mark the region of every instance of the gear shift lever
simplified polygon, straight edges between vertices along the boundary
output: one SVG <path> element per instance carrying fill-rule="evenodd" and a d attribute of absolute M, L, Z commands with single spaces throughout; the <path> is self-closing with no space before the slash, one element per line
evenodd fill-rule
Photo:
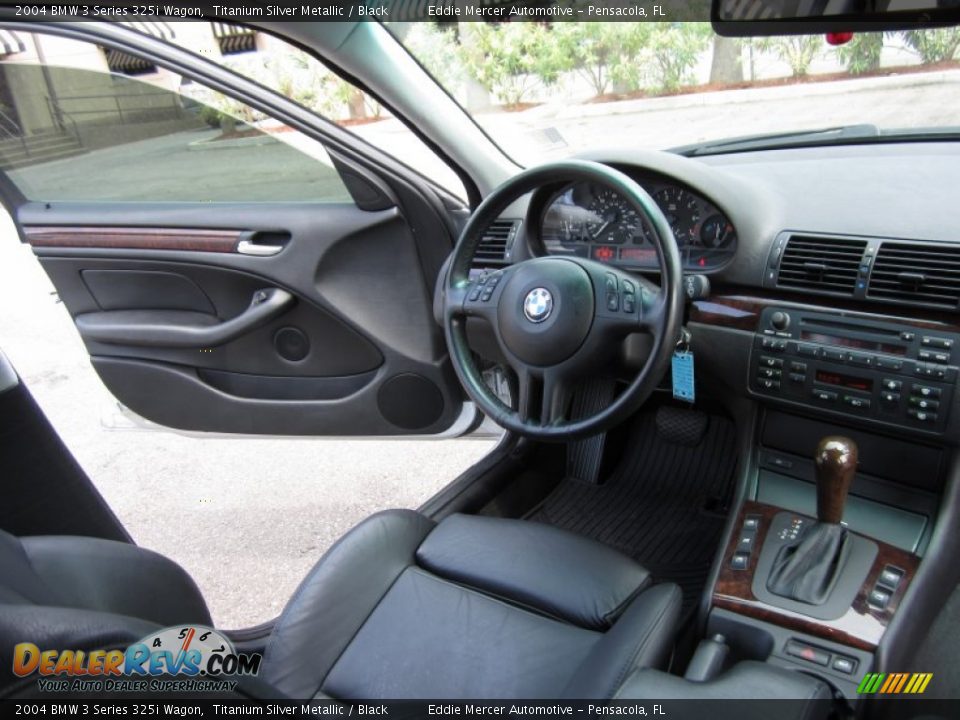
<path fill-rule="evenodd" d="M 858 448 L 853 440 L 840 436 L 829 436 L 822 439 L 818 445 L 815 456 L 817 492 L 817 515 L 819 523 L 841 524 L 847 495 L 856 471 L 858 460 Z"/>
<path fill-rule="evenodd" d="M 839 436 L 830 436 L 822 439 L 817 448 L 815 456 L 818 523 L 812 527 L 797 541 L 783 547 L 775 558 L 767 584 L 769 592 L 797 601 L 820 606 L 826 602 L 849 553 L 849 541 L 846 530 L 841 525 L 847 494 L 856 471 L 858 456 L 856 443 L 851 439 Z"/>

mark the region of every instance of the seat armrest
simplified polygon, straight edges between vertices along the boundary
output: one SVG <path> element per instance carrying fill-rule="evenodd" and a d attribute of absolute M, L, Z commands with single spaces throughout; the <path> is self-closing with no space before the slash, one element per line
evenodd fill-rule
<path fill-rule="evenodd" d="M 833 692 L 825 682 L 799 671 L 793 671 L 756 661 L 744 661 L 710 681 L 694 682 L 650 668 L 641 668 L 626 679 L 614 697 L 618 700 L 676 700 L 695 701 L 667 708 L 670 717 L 694 718 L 709 717 L 713 720 L 723 720 L 728 717 L 740 720 L 768 720 L 772 717 L 782 720 L 826 720 L 834 708 Z M 735 702 L 717 703 L 717 700 L 750 700 L 742 703 Z M 774 701 L 769 704 L 762 701 Z"/>
<path fill-rule="evenodd" d="M 455 514 L 443 519 L 417 550 L 417 563 L 433 574 L 536 609 L 588 629 L 606 631 L 619 619 L 631 602 L 650 582 L 650 575 L 644 568 L 627 556 L 600 543 L 545 524 L 476 516 Z"/>

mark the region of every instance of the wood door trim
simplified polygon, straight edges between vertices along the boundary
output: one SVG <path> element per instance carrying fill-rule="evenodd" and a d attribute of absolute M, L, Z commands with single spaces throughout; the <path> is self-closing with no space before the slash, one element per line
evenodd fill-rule
<path fill-rule="evenodd" d="M 27 226 L 22 230 L 28 242 L 32 247 L 156 250 L 227 253 L 235 252 L 242 230 L 217 230 L 178 228 L 161 228 L 74 226 Z"/>
<path fill-rule="evenodd" d="M 695 301 L 691 305 L 689 318 L 690 322 L 758 333 L 761 314 L 766 308 L 775 307 L 790 310 L 825 312 L 842 312 L 850 318 L 894 323 L 925 329 L 955 332 L 960 331 L 960 326 L 954 314 L 915 308 L 879 306 L 870 304 L 826 297 L 820 298 L 802 295 L 796 296 L 767 292 L 757 289 L 743 289 L 743 292 L 723 292 Z M 901 313 L 912 312 L 922 313 L 922 316 L 905 316 Z"/>

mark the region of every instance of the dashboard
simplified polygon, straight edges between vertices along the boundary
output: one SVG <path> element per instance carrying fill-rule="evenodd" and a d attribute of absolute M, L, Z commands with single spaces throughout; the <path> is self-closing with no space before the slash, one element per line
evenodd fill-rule
<path fill-rule="evenodd" d="M 548 200 L 540 224 L 540 237 L 548 255 L 574 255 L 629 269 L 656 270 L 659 266 L 652 228 L 622 195 L 611 189 L 582 182 L 568 185 Z M 737 233 L 729 218 L 704 196 L 677 183 L 638 179 L 641 185 L 653 198 L 666 217 L 676 241 L 684 269 L 693 272 L 709 272 L 725 266 L 736 255 Z"/>
<path fill-rule="evenodd" d="M 581 154 L 578 158 L 600 162 L 627 174 L 648 192 L 666 216 L 687 274 L 710 274 L 710 295 L 691 302 L 687 318 L 700 372 L 767 404 L 928 439 L 960 438 L 960 392 L 952 392 L 960 373 L 960 242 L 952 209 L 960 160 L 960 142 L 923 142 L 779 149 L 690 158 L 670 153 L 627 148 Z M 639 273 L 655 273 L 659 265 L 651 228 L 623 197 L 602 186 L 559 178 L 505 209 L 486 255 L 475 259 L 474 272 L 546 255 L 585 257 Z M 832 315 L 829 323 L 809 319 L 818 313 Z"/>

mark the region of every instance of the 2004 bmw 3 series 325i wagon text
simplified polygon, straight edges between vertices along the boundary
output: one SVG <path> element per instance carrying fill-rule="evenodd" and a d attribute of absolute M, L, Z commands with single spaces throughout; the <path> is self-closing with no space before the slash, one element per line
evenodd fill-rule
<path fill-rule="evenodd" d="M 128 10 L 109 20 L 71 11 L 0 9 L 0 196 L 19 237 L 49 277 L 103 385 L 139 426 L 191 434 L 198 456 L 218 452 L 209 435 L 431 439 L 438 451 L 455 437 L 499 437 L 493 449 L 415 509 L 384 507 L 386 494 L 358 489 L 327 514 L 287 501 L 270 531 L 282 537 L 298 521 L 329 529 L 356 505 L 370 515 L 335 542 L 312 541 L 311 568 L 294 592 L 238 568 L 245 549 L 204 560 L 220 574 L 207 599 L 175 558 L 203 537 L 174 536 L 163 554 L 138 546 L 32 398 L 28 371 L 0 361 L 0 694 L 11 711 L 46 712 L 65 699 L 102 712 L 149 714 L 608 715 L 845 718 L 957 717 L 958 574 L 960 250 L 953 213 L 960 170 L 960 10 L 955 2 L 803 3 L 781 1 L 456 3 L 370 2 L 282 5 L 285 22 L 242 4 Z M 226 630 L 224 586 L 283 600 L 253 628 Z M 357 473 L 377 473 L 373 488 L 403 485 L 374 461 L 379 441 L 356 456 Z M 291 492 L 290 471 L 256 478 L 264 502 Z M 164 469 L 142 462 L 138 479 L 165 483 Z"/>

